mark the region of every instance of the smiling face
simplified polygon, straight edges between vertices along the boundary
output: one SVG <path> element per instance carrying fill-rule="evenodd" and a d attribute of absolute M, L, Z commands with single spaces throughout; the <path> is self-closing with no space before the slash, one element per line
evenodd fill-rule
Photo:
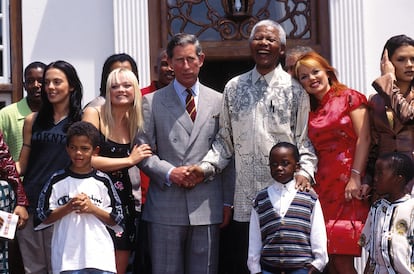
<path fill-rule="evenodd" d="M 62 70 L 55 68 L 51 68 L 46 71 L 45 78 L 45 90 L 48 99 L 51 104 L 65 103 L 69 104 L 70 94 L 73 89 L 69 84 L 68 80 L 65 74 Z"/>
<path fill-rule="evenodd" d="M 252 56 L 256 64 L 257 69 L 260 74 L 264 75 L 268 73 L 274 69 L 279 64 L 279 60 L 280 56 L 284 54 L 285 46 L 281 44 L 279 37 L 279 33 L 277 29 L 271 26 L 258 26 L 255 31 L 250 42 L 250 48 Z"/>
<path fill-rule="evenodd" d="M 165 51 L 159 56 L 159 60 L 157 66 L 158 82 L 160 86 L 160 88 L 168 85 L 174 78 L 174 72 L 173 70 L 168 63 L 168 58 L 166 53 Z"/>
<path fill-rule="evenodd" d="M 117 76 L 118 77 L 114 77 L 109 89 L 110 93 L 110 101 L 112 105 L 130 105 L 134 103 L 135 95 L 135 91 L 134 86 L 132 82 L 121 70 Z"/>
<path fill-rule="evenodd" d="M 395 70 L 396 79 L 400 82 L 411 83 L 414 78 L 414 46 L 408 45 L 403 45 L 395 50 L 395 51 L 391 57 L 390 60 L 394 66 Z"/>
<path fill-rule="evenodd" d="M 295 172 L 299 169 L 299 165 L 294 156 L 292 149 L 285 147 L 278 147 L 273 149 L 269 158 L 269 162 L 271 174 L 272 178 L 281 183 L 285 184 L 292 180 Z"/>
<path fill-rule="evenodd" d="M 83 174 L 88 173 L 92 170 L 91 160 L 93 155 L 97 155 L 99 148 L 94 149 L 89 138 L 87 136 L 79 135 L 73 135 L 71 139 L 66 147 L 66 150 L 72 162 L 71 166 L 71 170 L 77 173 Z"/>
<path fill-rule="evenodd" d="M 330 88 L 329 79 L 328 75 L 324 69 L 316 64 L 312 65 L 306 65 L 300 64 L 297 69 L 297 76 L 300 82 L 306 91 L 308 93 L 315 96 L 320 101 L 324 95 L 328 92 Z"/>

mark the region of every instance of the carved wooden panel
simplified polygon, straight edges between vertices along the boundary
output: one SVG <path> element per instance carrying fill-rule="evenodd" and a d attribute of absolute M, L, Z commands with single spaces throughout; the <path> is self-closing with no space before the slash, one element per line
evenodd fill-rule
<path fill-rule="evenodd" d="M 288 47 L 298 44 L 310 46 L 329 58 L 330 48 L 329 23 L 328 0 L 162 0 L 158 1 L 148 0 L 150 19 L 150 33 L 151 37 L 150 44 L 152 49 L 157 49 L 152 55 L 152 58 L 156 57 L 158 49 L 164 48 L 173 34 L 180 32 L 186 32 L 196 34 L 202 43 L 204 51 L 210 60 L 233 60 L 248 59 L 250 55 L 247 40 L 249 36 L 251 29 L 256 22 L 263 19 L 271 19 L 280 23 L 286 31 Z"/>
<path fill-rule="evenodd" d="M 199 37 L 200 41 L 209 41 L 236 40 L 247 39 L 254 24 L 263 19 L 271 18 L 280 23 L 284 28 L 289 39 L 308 39 L 311 35 L 311 8 L 310 0 L 220 0 L 169 0 L 167 3 L 167 28 L 169 37 L 178 32 L 185 32 L 192 33 Z"/>
<path fill-rule="evenodd" d="M 215 87 L 219 90 L 229 78 L 241 72 L 249 69 L 254 65 L 250 58 L 250 50 L 247 40 L 250 34 L 251 29 L 256 22 L 263 19 L 271 19 L 281 23 L 287 34 L 287 48 L 292 47 L 299 44 L 309 46 L 329 59 L 330 55 L 329 0 L 158 0 L 148 0 L 151 56 L 151 63 L 155 63 L 159 50 L 166 47 L 169 39 L 174 33 L 185 32 L 196 34 L 200 40 L 206 57 L 203 67 L 200 78 L 210 81 L 210 86 Z M 154 80 L 158 77 L 153 75 Z"/>

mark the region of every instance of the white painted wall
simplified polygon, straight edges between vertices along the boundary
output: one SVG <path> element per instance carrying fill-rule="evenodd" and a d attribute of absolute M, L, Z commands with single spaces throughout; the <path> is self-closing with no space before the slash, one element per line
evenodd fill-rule
<path fill-rule="evenodd" d="M 331 44 L 332 44 L 331 55 L 332 65 L 338 70 L 339 78 L 343 83 L 368 95 L 375 92 L 371 85 L 374 79 L 380 75 L 379 64 L 382 50 L 385 43 L 392 35 L 405 34 L 414 38 L 413 18 L 412 11 L 414 7 L 414 0 L 329 0 L 330 10 Z"/>
<path fill-rule="evenodd" d="M 23 66 L 37 60 L 47 63 L 57 60 L 64 60 L 74 65 L 82 82 L 84 90 L 84 105 L 99 94 L 100 76 L 103 63 L 108 56 L 114 53 L 114 40 L 112 0 L 30 0 L 22 0 L 22 6 Z"/>
<path fill-rule="evenodd" d="M 379 64 L 382 50 L 385 43 L 389 38 L 395 35 L 404 34 L 414 39 L 414 17 L 413 13 L 414 7 L 414 0 L 395 0 L 391 1 L 387 0 L 363 0 L 364 9 L 365 37 L 364 41 L 365 53 L 366 77 L 369 81 L 370 92 L 375 92 L 371 86 L 371 82 L 380 75 Z"/>

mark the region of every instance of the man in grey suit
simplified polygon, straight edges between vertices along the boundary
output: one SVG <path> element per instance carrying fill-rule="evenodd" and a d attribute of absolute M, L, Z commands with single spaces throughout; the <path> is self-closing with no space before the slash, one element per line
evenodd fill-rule
<path fill-rule="evenodd" d="M 223 213 L 230 216 L 230 210 L 224 203 L 231 204 L 233 193 L 229 191 L 224 191 L 221 176 L 217 176 L 213 180 L 197 183 L 189 177 L 188 167 L 199 162 L 209 149 L 219 126 L 218 122 L 222 98 L 221 94 L 199 83 L 198 76 L 205 57 L 198 40 L 194 35 L 180 33 L 175 35 L 167 45 L 168 62 L 175 72 L 175 80 L 166 87 L 143 97 L 143 108 L 145 124 L 145 134 L 138 134 L 136 143 L 147 142 L 153 147 L 154 155 L 142 161 L 138 166 L 151 178 L 143 218 L 148 224 L 153 274 L 180 274 L 217 273 L 218 263 L 219 227 L 223 220 Z"/>

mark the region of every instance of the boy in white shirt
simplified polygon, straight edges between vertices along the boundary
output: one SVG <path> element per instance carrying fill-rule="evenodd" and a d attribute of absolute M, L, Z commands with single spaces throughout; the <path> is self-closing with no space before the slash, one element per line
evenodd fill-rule
<path fill-rule="evenodd" d="M 82 274 L 86 273 L 101 274 L 116 273 L 114 244 L 106 226 L 108 226 L 116 231 L 122 231 L 121 225 L 123 218 L 121 202 L 111 181 L 107 175 L 94 169 L 91 164 L 91 157 L 98 154 L 99 132 L 91 123 L 81 121 L 75 123 L 68 129 L 66 150 L 70 157 L 72 162 L 68 168 L 56 172 L 45 186 L 40 195 L 37 211 L 39 219 L 44 222 L 35 229 L 40 229 L 50 225 L 54 225 L 52 241 L 52 267 L 53 273 L 71 273 Z"/>
<path fill-rule="evenodd" d="M 248 267 L 251 273 L 275 274 L 284 272 L 286 274 L 321 273 L 328 261 L 326 229 L 321 207 L 316 194 L 313 190 L 306 192 L 298 191 L 295 187 L 294 173 L 299 170 L 299 151 L 292 143 L 281 142 L 272 147 L 269 154 L 269 161 L 271 176 L 276 181 L 270 186 L 260 191 L 255 199 L 251 215 L 249 235 Z"/>
<path fill-rule="evenodd" d="M 407 184 L 414 176 L 414 167 L 412 161 L 409 156 L 396 152 L 381 155 L 377 160 L 375 164 L 374 187 L 377 194 L 383 197 L 375 202 L 371 207 L 359 242 L 369 253 L 369 257 L 367 261 L 367 265 L 364 273 L 386 274 L 405 273 L 414 273 L 414 199 L 407 194 L 405 188 Z"/>

